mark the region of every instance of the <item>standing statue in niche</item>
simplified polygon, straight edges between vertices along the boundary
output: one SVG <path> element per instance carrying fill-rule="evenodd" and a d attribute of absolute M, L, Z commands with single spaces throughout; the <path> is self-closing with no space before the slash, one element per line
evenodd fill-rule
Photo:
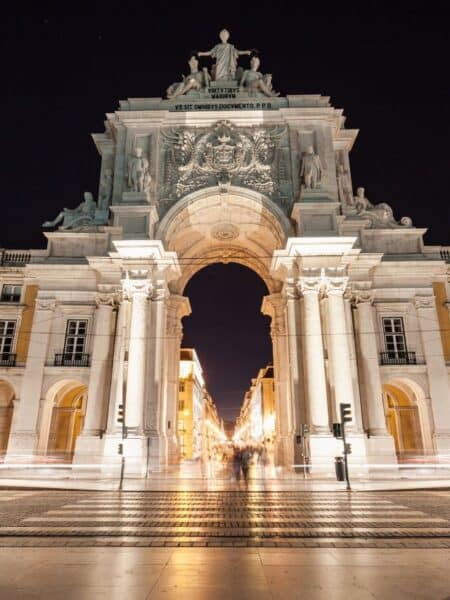
<path fill-rule="evenodd" d="M 62 222 L 62 226 L 61 229 L 72 229 L 84 225 L 93 225 L 97 206 L 92 194 L 89 192 L 84 192 L 84 200 L 77 208 L 73 209 L 64 208 L 53 221 L 45 221 L 42 226 L 46 228 L 53 227 Z"/>
<path fill-rule="evenodd" d="M 300 171 L 300 177 L 302 182 L 306 189 L 316 189 L 321 186 L 322 176 L 322 166 L 319 155 L 314 152 L 313 146 L 308 146 L 306 152 L 302 156 Z"/>
<path fill-rule="evenodd" d="M 251 68 L 249 70 L 245 70 L 240 81 L 240 88 L 264 93 L 267 96 L 271 97 L 278 96 L 280 93 L 275 93 L 272 87 L 272 77 L 270 74 L 264 75 L 258 71 L 260 64 L 260 60 L 257 56 L 253 56 L 250 61 Z"/>
<path fill-rule="evenodd" d="M 100 187 L 99 194 L 99 208 L 103 209 L 103 210 L 107 209 L 110 203 L 112 194 L 113 184 L 113 175 L 112 170 L 108 168 L 105 170 Z"/>
<path fill-rule="evenodd" d="M 149 161 L 143 154 L 142 148 L 137 147 L 134 152 L 128 157 L 127 170 L 127 182 L 130 189 L 135 192 L 141 192 L 146 191 L 145 188 L 146 176 L 148 183 L 149 171 Z"/>
<path fill-rule="evenodd" d="M 193 55 L 188 62 L 190 69 L 190 74 L 185 77 L 183 75 L 183 81 L 172 84 L 167 90 L 167 98 L 172 99 L 185 94 L 191 90 L 199 90 L 204 87 L 208 86 L 211 79 L 207 68 L 203 68 L 200 72 L 198 68 L 199 64 L 197 57 Z"/>
<path fill-rule="evenodd" d="M 231 34 L 224 28 L 219 34 L 221 42 L 215 46 L 210 51 L 198 52 L 198 56 L 209 56 L 216 60 L 213 70 L 214 81 L 227 80 L 233 80 L 236 78 L 237 62 L 239 55 L 249 55 L 253 52 L 250 50 L 239 51 L 231 44 L 227 42 Z"/>

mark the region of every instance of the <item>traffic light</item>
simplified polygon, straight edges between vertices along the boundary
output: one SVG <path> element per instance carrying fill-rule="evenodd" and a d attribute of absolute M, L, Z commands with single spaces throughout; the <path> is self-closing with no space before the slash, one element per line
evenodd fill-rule
<path fill-rule="evenodd" d="M 118 409 L 117 423 L 124 423 L 124 404 L 119 404 Z"/>
<path fill-rule="evenodd" d="M 344 423 L 352 421 L 352 417 L 351 406 L 349 403 L 340 403 L 340 410 L 341 422 Z"/>
<path fill-rule="evenodd" d="M 352 447 L 350 443 L 345 443 L 344 453 L 347 454 L 347 455 L 352 453 Z"/>
<path fill-rule="evenodd" d="M 333 432 L 333 436 L 336 438 L 341 438 L 342 436 L 342 430 L 341 423 L 333 423 L 332 426 Z"/>
<path fill-rule="evenodd" d="M 118 453 L 119 455 L 123 455 L 123 443 L 119 443 L 118 446 Z"/>

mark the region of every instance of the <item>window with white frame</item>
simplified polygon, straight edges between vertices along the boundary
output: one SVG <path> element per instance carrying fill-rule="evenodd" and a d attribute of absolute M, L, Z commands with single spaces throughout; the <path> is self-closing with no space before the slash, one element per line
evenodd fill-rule
<path fill-rule="evenodd" d="M 69 358 L 79 360 L 81 359 L 85 349 L 87 334 L 88 320 L 69 319 L 67 323 L 66 333 L 64 347 L 64 354 L 65 358 Z"/>
<path fill-rule="evenodd" d="M 0 357 L 12 353 L 13 348 L 15 331 L 16 327 L 16 321 L 10 320 L 0 320 Z"/>
<path fill-rule="evenodd" d="M 405 358 L 407 353 L 406 340 L 404 330 L 403 317 L 383 317 L 382 321 L 383 323 L 383 330 L 385 345 L 385 349 L 389 358 Z"/>
<path fill-rule="evenodd" d="M 0 301 L 5 302 L 20 302 L 22 289 L 22 285 L 3 284 L 1 292 Z"/>

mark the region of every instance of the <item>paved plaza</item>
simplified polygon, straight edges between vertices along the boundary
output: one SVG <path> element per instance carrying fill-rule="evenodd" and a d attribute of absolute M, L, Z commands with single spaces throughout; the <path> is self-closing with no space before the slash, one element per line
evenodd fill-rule
<path fill-rule="evenodd" d="M 130 600 L 150 598 L 225 599 L 268 598 L 347 599 L 445 599 L 450 597 L 448 566 L 450 559 L 450 491 L 382 492 L 192 492 L 132 492 L 30 491 L 2 490 L 0 494 L 0 599 L 85 599 L 117 598 Z"/>

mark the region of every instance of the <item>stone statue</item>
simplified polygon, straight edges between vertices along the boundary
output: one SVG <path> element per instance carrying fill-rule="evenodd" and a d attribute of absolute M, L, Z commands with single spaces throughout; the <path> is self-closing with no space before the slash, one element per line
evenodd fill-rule
<path fill-rule="evenodd" d="M 97 207 L 96 203 L 93 198 L 93 195 L 89 192 L 84 192 L 84 200 L 77 208 L 73 209 L 64 208 L 53 221 L 45 221 L 42 226 L 46 228 L 53 227 L 62 222 L 62 226 L 61 229 L 72 229 L 79 226 L 86 225 L 93 225 L 94 223 L 95 212 Z"/>
<path fill-rule="evenodd" d="M 351 187 L 349 172 L 345 168 L 343 164 L 339 162 L 336 166 L 337 174 L 337 182 L 339 198 L 344 208 L 348 209 L 350 208 L 354 209 L 354 199 Z"/>
<path fill-rule="evenodd" d="M 253 56 L 250 61 L 251 68 L 249 70 L 245 70 L 240 81 L 240 88 L 264 93 L 267 96 L 271 97 L 280 95 L 274 92 L 272 86 L 272 77 L 270 74 L 264 75 L 258 71 L 260 64 L 260 60 L 257 56 Z"/>
<path fill-rule="evenodd" d="M 355 204 L 356 211 L 358 216 L 368 219 L 372 228 L 394 228 L 402 226 L 405 227 L 412 227 L 412 221 L 410 217 L 403 217 L 398 223 L 394 217 L 392 209 L 387 203 L 380 203 L 376 205 L 372 204 L 365 195 L 365 190 L 362 186 L 356 189 Z"/>
<path fill-rule="evenodd" d="M 198 52 L 198 56 L 209 56 L 216 60 L 213 70 L 214 81 L 227 80 L 233 80 L 236 78 L 237 60 L 240 55 L 250 55 L 252 50 L 245 50 L 241 51 L 236 49 L 232 44 L 228 43 L 228 40 L 231 34 L 224 28 L 219 34 L 221 42 L 215 46 L 210 51 L 202 52 Z"/>
<path fill-rule="evenodd" d="M 149 168 L 149 161 L 143 154 L 142 148 L 137 147 L 134 152 L 128 157 L 127 170 L 127 182 L 130 189 L 135 192 L 141 192 L 145 191 L 144 184 Z"/>
<path fill-rule="evenodd" d="M 99 207 L 102 209 L 107 209 L 110 204 L 113 186 L 113 175 L 112 170 L 108 168 L 105 170 L 100 187 L 99 194 Z"/>
<path fill-rule="evenodd" d="M 321 186 L 322 174 L 322 167 L 319 155 L 314 152 L 313 146 L 308 146 L 306 152 L 302 156 L 300 171 L 300 175 L 301 181 L 307 189 L 316 189 Z"/>
<path fill-rule="evenodd" d="M 190 74 L 185 77 L 183 75 L 183 81 L 171 85 L 167 90 L 167 98 L 172 99 L 185 94 L 191 90 L 198 90 L 203 87 L 207 87 L 211 78 L 206 67 L 200 71 L 198 69 L 199 63 L 196 56 L 192 56 L 188 62 L 190 69 Z"/>

